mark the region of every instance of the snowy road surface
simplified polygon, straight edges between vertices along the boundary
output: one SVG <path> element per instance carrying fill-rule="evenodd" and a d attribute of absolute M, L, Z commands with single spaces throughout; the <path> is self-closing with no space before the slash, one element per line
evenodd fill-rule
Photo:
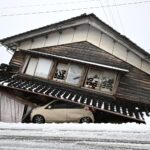
<path fill-rule="evenodd" d="M 60 124 L 45 124 L 41 125 L 33 124 L 23 124 L 19 123 L 15 124 L 5 123 L 0 123 L 0 150 L 59 150 L 79 150 L 77 149 L 84 150 L 113 150 L 111 149 L 118 150 L 150 150 L 150 125 L 141 125 L 133 123 L 116 125 L 114 124 L 72 124 L 74 123 L 66 124 L 68 123 Z"/>

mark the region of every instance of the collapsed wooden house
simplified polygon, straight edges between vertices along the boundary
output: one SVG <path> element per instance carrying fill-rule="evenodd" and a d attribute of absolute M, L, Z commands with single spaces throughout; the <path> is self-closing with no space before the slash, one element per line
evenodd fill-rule
<path fill-rule="evenodd" d="M 14 122 L 25 121 L 32 107 L 36 105 L 42 105 L 53 99 L 57 99 L 89 106 L 95 108 L 95 118 L 96 122 L 123 122 L 132 121 L 145 123 L 143 113 L 149 115 L 150 109 L 150 54 L 145 51 L 144 50 L 100 20 L 93 14 L 86 15 L 85 14 L 80 16 L 40 28 L 23 33 L 0 40 L 0 43 L 8 49 L 14 52 L 14 53 L 9 65 L 2 64 L 0 68 L 0 120 Z"/>

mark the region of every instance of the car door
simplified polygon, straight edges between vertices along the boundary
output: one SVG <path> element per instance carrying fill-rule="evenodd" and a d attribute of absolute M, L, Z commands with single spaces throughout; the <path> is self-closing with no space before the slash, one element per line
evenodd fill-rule
<path fill-rule="evenodd" d="M 67 122 L 78 122 L 80 118 L 82 118 L 84 115 L 84 109 L 83 111 L 84 106 L 77 104 L 68 102 L 67 104 L 67 108 L 66 112 L 67 116 Z"/>
<path fill-rule="evenodd" d="M 49 105 L 45 108 L 45 117 L 47 118 L 45 118 L 47 122 L 66 122 L 66 107 L 67 107 L 65 102 L 63 101 L 55 101 Z"/>

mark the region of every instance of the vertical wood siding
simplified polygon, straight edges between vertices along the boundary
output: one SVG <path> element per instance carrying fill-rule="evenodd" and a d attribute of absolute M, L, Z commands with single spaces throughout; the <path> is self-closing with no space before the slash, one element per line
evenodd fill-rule
<path fill-rule="evenodd" d="M 24 55 L 19 51 L 15 51 L 15 52 L 10 62 L 10 65 L 15 67 L 15 71 L 19 71 L 23 64 L 24 64 L 25 56 L 26 55 Z M 17 69 L 16 70 L 16 68 L 17 68 Z"/>

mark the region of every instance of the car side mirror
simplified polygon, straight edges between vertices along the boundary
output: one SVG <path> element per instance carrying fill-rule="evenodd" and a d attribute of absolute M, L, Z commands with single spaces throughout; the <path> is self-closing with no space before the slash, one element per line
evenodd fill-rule
<path fill-rule="evenodd" d="M 48 109 L 51 109 L 53 107 L 50 105 L 49 104 Z"/>

